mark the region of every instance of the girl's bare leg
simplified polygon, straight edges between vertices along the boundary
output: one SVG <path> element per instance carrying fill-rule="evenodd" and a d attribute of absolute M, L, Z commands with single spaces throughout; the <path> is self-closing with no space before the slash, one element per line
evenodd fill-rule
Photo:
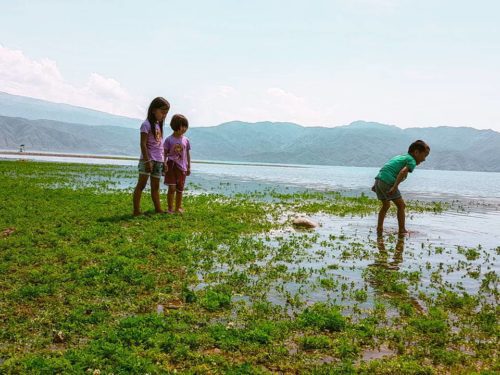
<path fill-rule="evenodd" d="M 175 199 L 176 203 L 176 211 L 178 212 L 182 212 L 182 192 L 176 191 L 176 195 Z"/>
<path fill-rule="evenodd" d="M 156 213 L 161 213 L 165 212 L 161 209 L 160 190 L 160 178 L 152 177 L 151 178 L 151 195 L 155 210 Z"/>
<path fill-rule="evenodd" d="M 175 191 L 175 185 L 169 185 L 168 190 L 167 200 L 168 204 L 168 211 L 172 212 L 173 210 L 174 199 Z"/>
<path fill-rule="evenodd" d="M 137 184 L 134 190 L 133 197 L 133 215 L 136 216 L 140 215 L 141 213 L 140 207 L 140 203 L 142 192 L 146 186 L 149 176 L 140 174 L 138 180 Z"/>

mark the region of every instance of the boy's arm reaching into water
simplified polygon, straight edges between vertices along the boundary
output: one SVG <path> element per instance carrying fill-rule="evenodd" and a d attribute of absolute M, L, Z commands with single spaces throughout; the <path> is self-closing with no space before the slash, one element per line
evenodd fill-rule
<path fill-rule="evenodd" d="M 409 170 L 407 166 L 404 166 L 406 167 L 402 168 L 398 174 L 398 175 L 394 184 L 390 190 L 388 192 L 389 195 L 394 194 L 397 189 L 398 189 L 398 185 L 407 177 Z"/>

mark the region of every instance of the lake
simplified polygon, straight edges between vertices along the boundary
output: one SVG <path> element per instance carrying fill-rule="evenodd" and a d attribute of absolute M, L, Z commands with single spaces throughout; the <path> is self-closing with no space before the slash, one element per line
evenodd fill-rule
<path fill-rule="evenodd" d="M 239 185 L 239 189 L 252 190 L 264 187 L 284 186 L 322 190 L 334 190 L 357 194 L 361 193 L 372 194 L 370 190 L 374 177 L 378 172 L 378 168 L 305 165 L 290 165 L 259 163 L 197 162 L 193 160 L 192 175 L 187 182 L 209 187 L 212 191 L 220 187 L 220 182 L 227 182 Z M 405 197 L 416 199 L 451 199 L 482 200 L 496 203 L 500 203 L 500 173 L 484 172 L 454 171 L 427 170 L 417 167 L 413 173 L 399 187 Z M 25 156 L 24 159 L 42 161 L 133 166 L 138 163 L 134 160 L 105 159 L 47 156 Z M 3 159 L 19 159 L 19 155 L 0 155 Z"/>

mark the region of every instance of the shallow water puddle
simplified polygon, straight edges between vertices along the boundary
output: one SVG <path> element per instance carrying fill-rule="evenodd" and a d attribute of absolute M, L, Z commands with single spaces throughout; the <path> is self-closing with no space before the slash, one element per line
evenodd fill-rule
<path fill-rule="evenodd" d="M 375 235 L 376 215 L 360 217 L 341 217 L 323 214 L 310 215 L 311 219 L 321 224 L 316 230 L 304 232 L 288 228 L 271 232 L 255 241 L 266 255 L 244 264 L 221 264 L 210 271 L 217 274 L 212 285 L 244 273 L 246 286 L 238 291 L 240 301 L 250 301 L 263 297 L 275 304 L 297 308 L 319 302 L 329 302 L 344 306 L 347 310 L 356 309 L 361 310 L 373 307 L 376 297 L 382 297 L 387 300 L 399 300 L 412 305 L 415 310 L 421 313 L 425 312 L 425 307 L 418 295 L 422 292 L 429 294 L 436 293 L 440 288 L 473 294 L 477 293 L 483 282 L 484 275 L 489 272 L 495 273 L 499 270 L 498 253 L 500 246 L 500 233 L 494 229 L 500 224 L 500 212 L 475 212 L 469 214 L 446 212 L 442 214 L 409 214 L 406 222 L 411 234 L 402 238 L 397 237 L 397 222 L 393 216 L 386 219 L 386 234 L 380 238 Z M 198 288 L 212 284 L 205 278 L 206 274 L 199 274 L 203 281 Z M 486 297 L 490 300 L 494 294 Z"/>

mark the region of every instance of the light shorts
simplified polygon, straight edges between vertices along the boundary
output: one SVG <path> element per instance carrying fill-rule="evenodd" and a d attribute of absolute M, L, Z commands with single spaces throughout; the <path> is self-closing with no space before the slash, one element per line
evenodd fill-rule
<path fill-rule="evenodd" d="M 402 198 L 402 196 L 398 188 L 393 194 L 389 195 L 388 193 L 391 188 L 392 188 L 393 184 L 389 184 L 379 179 L 375 179 L 374 190 L 376 194 L 378 199 L 383 201 L 388 200 L 393 200 L 397 199 Z"/>
<path fill-rule="evenodd" d="M 143 161 L 139 161 L 138 168 L 139 174 L 149 176 L 160 179 L 163 173 L 163 162 L 159 162 L 157 161 L 151 160 L 152 164 L 152 169 L 151 173 L 146 172 L 146 163 Z"/>

